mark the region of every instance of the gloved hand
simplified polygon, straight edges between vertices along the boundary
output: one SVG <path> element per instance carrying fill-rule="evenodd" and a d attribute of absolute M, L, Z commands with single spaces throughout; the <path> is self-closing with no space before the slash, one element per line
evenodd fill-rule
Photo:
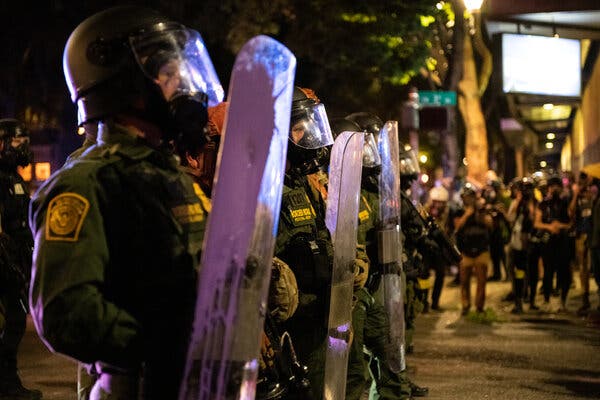
<path fill-rule="evenodd" d="M 292 316 L 298 307 L 299 301 L 299 295 L 297 282 L 294 274 L 290 267 L 282 260 L 274 256 L 272 263 L 271 283 L 269 289 L 268 301 L 269 309 L 274 319 L 278 322 L 283 322 Z"/>
<path fill-rule="evenodd" d="M 356 258 L 354 261 L 354 284 L 353 286 L 355 291 L 365 286 L 368 278 L 369 266 L 369 261 L 362 258 Z"/>

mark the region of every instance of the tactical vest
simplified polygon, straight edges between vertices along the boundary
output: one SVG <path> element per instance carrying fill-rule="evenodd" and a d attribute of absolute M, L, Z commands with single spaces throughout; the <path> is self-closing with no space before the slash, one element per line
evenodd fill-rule
<path fill-rule="evenodd" d="M 331 281 L 331 276 L 333 260 L 333 249 L 330 237 L 324 222 L 324 211 L 322 205 L 311 200 L 308 193 L 305 179 L 300 179 L 291 183 L 284 183 L 279 226 L 275 249 L 275 254 L 288 264 L 296 276 L 298 287 L 301 292 L 321 296 L 325 294 Z"/>
<path fill-rule="evenodd" d="M 0 201 L 2 230 L 9 235 L 14 236 L 31 238 L 31 233 L 28 226 L 28 217 L 29 197 L 28 188 L 20 175 L 15 171 L 8 171 L 0 170 Z"/>
<path fill-rule="evenodd" d="M 29 227 L 28 220 L 29 195 L 27 186 L 21 176 L 15 171 L 0 170 L 0 219 L 2 231 L 10 237 L 10 257 L 15 264 L 20 268 L 27 280 L 29 279 L 33 242 L 33 238 Z"/>
<path fill-rule="evenodd" d="M 489 250 L 490 238 L 489 229 L 481 219 L 483 216 L 474 214 L 469 216 L 463 226 L 456 233 L 457 246 L 467 257 L 476 257 L 484 252 Z M 476 211 L 476 213 L 481 213 L 481 211 Z"/>

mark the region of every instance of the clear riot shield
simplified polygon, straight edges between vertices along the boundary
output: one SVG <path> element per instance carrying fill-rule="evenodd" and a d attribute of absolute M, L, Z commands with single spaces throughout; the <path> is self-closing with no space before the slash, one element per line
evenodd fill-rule
<path fill-rule="evenodd" d="M 364 133 L 352 132 L 343 132 L 336 138 L 331 154 L 326 217 L 326 225 L 331 234 L 334 247 L 334 254 L 328 329 L 324 387 L 324 400 L 341 400 L 345 398 L 345 393 L 348 357 L 350 347 L 352 302 L 357 230 Z"/>
<path fill-rule="evenodd" d="M 384 306 L 389 318 L 390 324 L 389 340 L 388 347 L 389 351 L 387 359 L 390 369 L 394 372 L 399 372 L 405 370 L 405 330 L 404 307 L 404 290 L 401 275 L 402 268 L 401 261 L 400 218 L 400 185 L 398 123 L 394 121 L 387 121 L 381 131 L 378 140 L 378 145 L 381 158 L 382 170 L 379 181 L 380 207 L 380 231 L 378 232 L 379 262 L 382 273 L 381 290 Z"/>
<path fill-rule="evenodd" d="M 218 157 L 218 163 L 212 202 L 212 211 L 209 217 L 200 267 L 195 317 L 184 377 L 179 395 L 179 400 L 254 399 L 259 363 L 260 341 L 266 309 L 272 257 L 280 207 L 288 138 L 291 104 L 296 61 L 294 56 L 285 46 L 267 36 L 259 36 L 250 40 L 241 50 L 236 59 L 232 74 L 228 98 L 230 103 Z"/>

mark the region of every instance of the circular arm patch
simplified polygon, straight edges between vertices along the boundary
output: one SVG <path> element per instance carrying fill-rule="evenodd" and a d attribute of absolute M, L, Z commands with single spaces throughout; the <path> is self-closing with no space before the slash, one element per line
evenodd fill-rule
<path fill-rule="evenodd" d="M 46 217 L 45 238 L 50 241 L 69 241 L 74 242 L 78 241 L 80 231 L 84 220 L 89 209 L 89 201 L 81 195 L 75 193 L 67 192 L 57 196 L 50 201 L 47 211 Z"/>

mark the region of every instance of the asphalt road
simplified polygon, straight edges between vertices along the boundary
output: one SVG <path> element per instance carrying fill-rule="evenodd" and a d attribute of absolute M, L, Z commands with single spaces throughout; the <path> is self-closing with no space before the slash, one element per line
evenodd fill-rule
<path fill-rule="evenodd" d="M 575 312 L 581 304 L 580 290 L 574 289 L 567 305 L 568 313 L 558 313 L 559 298 L 551 298 L 550 305 L 544 305 L 542 297 L 537 296 L 541 311 L 529 311 L 517 316 L 509 313 L 514 305 L 500 301 L 509 291 L 508 283 L 489 282 L 487 286 L 486 307 L 493 308 L 496 322 L 484 323 L 460 316 L 459 289 L 445 287 L 441 306 L 447 310 L 441 313 L 433 312 L 422 315 L 418 320 L 414 354 L 408 356 L 409 373 L 415 382 L 430 388 L 429 399 L 482 399 L 533 400 L 600 399 L 600 312 L 595 310 L 598 305 L 598 296 L 593 284 L 592 304 L 594 311 L 585 317 L 578 317 Z"/>
<path fill-rule="evenodd" d="M 557 314 L 558 298 L 552 298 L 550 304 L 538 312 L 529 312 L 516 316 L 510 313 L 512 305 L 499 300 L 510 290 L 507 282 L 489 282 L 486 307 L 493 311 L 491 321 L 478 321 L 471 317 L 460 317 L 459 289 L 445 286 L 441 303 L 445 311 L 421 315 L 417 321 L 414 353 L 408 356 L 409 374 L 418 385 L 429 386 L 429 400 L 446 399 L 482 399 L 533 400 L 600 399 L 600 312 L 595 311 L 586 317 L 578 317 L 575 312 L 581 301 L 579 289 L 573 289 L 569 305 L 570 312 Z M 20 349 L 19 362 L 22 378 L 26 387 L 42 389 L 45 400 L 64 400 L 76 398 L 76 365 L 72 360 L 50 353 L 39 339 L 30 321 Z M 594 309 L 599 305 L 595 286 L 592 282 L 592 305 Z"/>

